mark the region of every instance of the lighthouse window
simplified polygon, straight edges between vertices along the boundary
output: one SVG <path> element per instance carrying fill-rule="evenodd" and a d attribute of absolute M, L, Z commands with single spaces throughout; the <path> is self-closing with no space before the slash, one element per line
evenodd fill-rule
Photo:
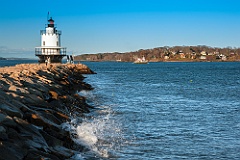
<path fill-rule="evenodd" d="M 45 46 L 45 41 L 43 41 L 43 46 Z"/>
<path fill-rule="evenodd" d="M 58 47 L 59 44 L 57 40 L 56 44 Z"/>

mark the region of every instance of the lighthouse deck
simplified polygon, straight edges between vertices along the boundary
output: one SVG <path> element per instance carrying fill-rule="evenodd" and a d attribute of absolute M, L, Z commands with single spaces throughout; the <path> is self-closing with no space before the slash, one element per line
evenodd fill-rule
<path fill-rule="evenodd" d="M 62 33 L 62 31 L 56 30 L 54 30 L 54 34 L 56 34 L 61 35 Z M 44 34 L 48 34 L 46 30 L 40 30 L 40 34 L 43 35 Z"/>
<path fill-rule="evenodd" d="M 41 55 L 66 55 L 66 47 L 61 47 L 53 46 L 49 47 L 43 46 L 45 47 L 36 47 L 35 50 L 35 54 L 36 56 Z"/>

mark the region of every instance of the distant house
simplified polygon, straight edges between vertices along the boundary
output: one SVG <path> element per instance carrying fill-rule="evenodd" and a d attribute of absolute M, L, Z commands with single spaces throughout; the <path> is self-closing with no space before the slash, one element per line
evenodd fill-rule
<path fill-rule="evenodd" d="M 181 59 L 182 59 L 186 58 L 184 53 L 179 53 Z"/>
<path fill-rule="evenodd" d="M 221 59 L 223 60 L 221 61 L 226 61 L 227 59 L 227 58 L 224 54 Z"/>
<path fill-rule="evenodd" d="M 206 60 L 208 58 L 204 55 L 202 55 L 198 58 L 201 60 Z"/>
<path fill-rule="evenodd" d="M 202 51 L 200 52 L 201 56 L 198 58 L 201 60 L 206 60 L 207 59 L 206 55 L 207 57 L 207 52 L 206 51 Z"/>
<path fill-rule="evenodd" d="M 226 61 L 227 59 L 228 58 L 224 55 L 222 54 L 219 55 L 218 56 L 217 54 L 216 59 L 221 59 L 222 61 Z"/>
<path fill-rule="evenodd" d="M 164 56 L 164 59 L 167 60 L 169 59 L 169 56 Z"/>
<path fill-rule="evenodd" d="M 207 52 L 206 51 L 202 51 L 200 54 L 203 56 L 206 56 L 207 54 Z"/>

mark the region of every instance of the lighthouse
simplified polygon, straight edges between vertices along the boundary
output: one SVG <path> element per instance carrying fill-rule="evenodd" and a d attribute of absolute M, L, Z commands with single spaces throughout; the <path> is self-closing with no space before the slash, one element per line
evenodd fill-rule
<path fill-rule="evenodd" d="M 48 23 L 45 28 L 45 30 L 41 30 L 40 32 L 41 38 L 41 46 L 39 47 L 35 47 L 35 54 L 38 58 L 39 56 L 39 63 L 49 62 L 54 63 L 61 63 L 64 56 L 66 56 L 66 47 L 61 47 L 61 40 L 60 35 L 61 37 L 61 31 L 57 30 L 54 23 L 54 21 L 51 16 L 49 19 L 48 17 Z"/>

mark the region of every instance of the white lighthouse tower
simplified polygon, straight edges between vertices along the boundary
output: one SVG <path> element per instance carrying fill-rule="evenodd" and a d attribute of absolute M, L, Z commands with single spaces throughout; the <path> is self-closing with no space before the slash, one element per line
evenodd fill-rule
<path fill-rule="evenodd" d="M 40 32 L 41 36 L 41 47 L 36 47 L 35 50 L 35 55 L 39 57 L 39 63 L 43 63 L 47 60 L 48 62 L 55 63 L 61 63 L 64 56 L 66 56 L 66 47 L 61 47 L 61 40 L 60 35 L 61 37 L 61 31 L 56 30 L 55 23 L 54 25 L 54 21 L 51 16 L 49 20 L 48 18 L 48 23 L 45 28 L 45 30 L 41 30 Z"/>

